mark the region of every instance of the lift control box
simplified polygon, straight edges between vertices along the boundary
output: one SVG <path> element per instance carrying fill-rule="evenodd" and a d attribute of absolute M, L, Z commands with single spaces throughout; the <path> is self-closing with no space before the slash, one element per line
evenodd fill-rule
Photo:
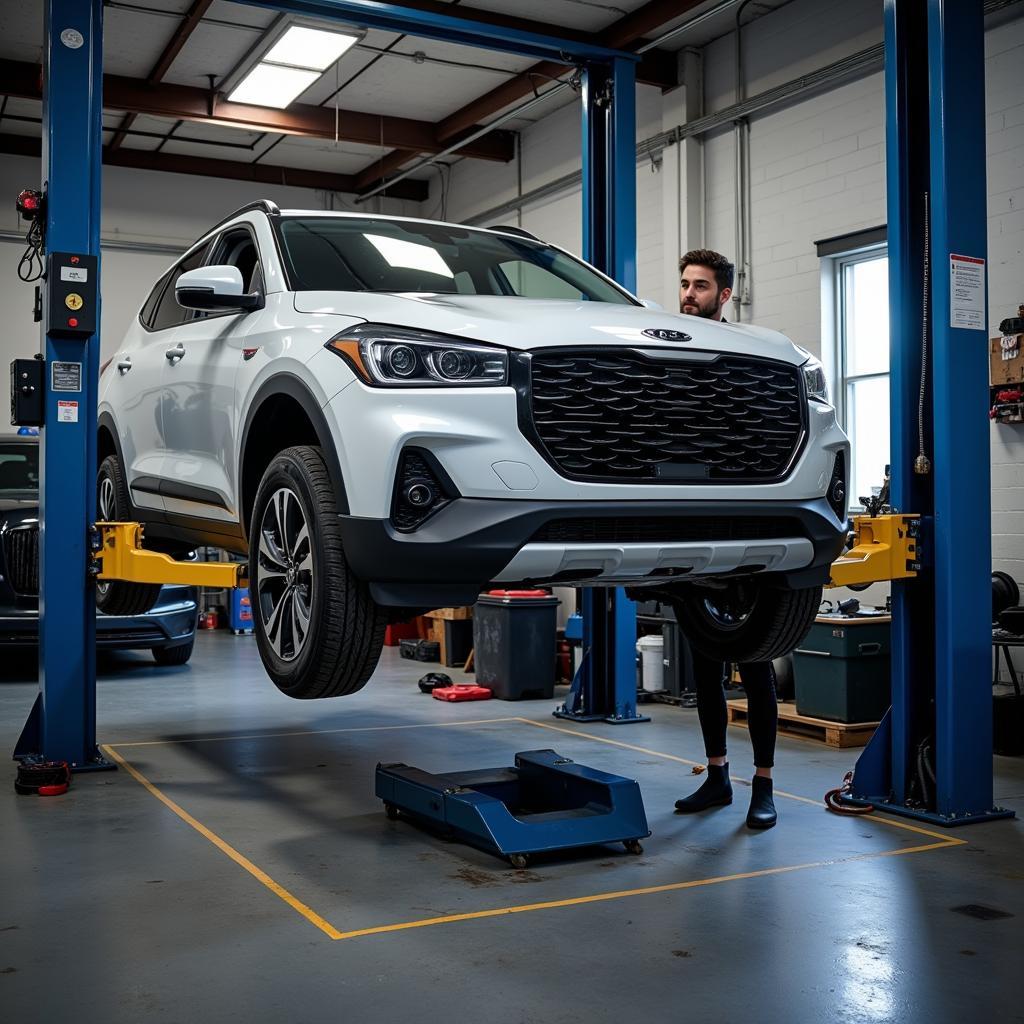
<path fill-rule="evenodd" d="M 94 255 L 53 252 L 47 258 L 46 295 L 46 333 L 56 336 L 85 339 L 96 332 L 99 301 L 98 260 Z"/>
<path fill-rule="evenodd" d="M 45 363 L 39 359 L 16 359 L 11 362 L 11 424 L 17 426 L 42 426 L 44 422 L 45 390 Z"/>

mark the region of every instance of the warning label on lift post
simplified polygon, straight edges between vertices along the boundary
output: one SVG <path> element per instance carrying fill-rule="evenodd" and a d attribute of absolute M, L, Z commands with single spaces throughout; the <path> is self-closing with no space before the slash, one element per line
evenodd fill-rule
<path fill-rule="evenodd" d="M 82 363 L 75 362 L 53 361 L 51 365 L 51 391 L 82 392 Z"/>
<path fill-rule="evenodd" d="M 979 258 L 954 254 L 950 254 L 950 327 L 955 328 L 986 331 L 985 316 L 985 261 Z"/>

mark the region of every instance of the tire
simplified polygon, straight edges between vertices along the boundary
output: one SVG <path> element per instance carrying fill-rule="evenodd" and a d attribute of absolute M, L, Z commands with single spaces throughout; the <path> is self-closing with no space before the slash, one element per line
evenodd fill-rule
<path fill-rule="evenodd" d="M 770 661 L 790 653 L 807 635 L 819 610 L 823 590 L 821 586 L 791 590 L 768 586 L 753 580 L 733 581 L 722 589 L 707 587 L 687 587 L 676 592 L 672 604 L 680 627 L 693 647 L 706 656 L 716 660 L 741 663 Z"/>
<path fill-rule="evenodd" d="M 188 642 L 173 646 L 157 647 L 151 648 L 156 664 L 164 666 L 178 666 L 186 664 L 191 658 L 194 647 L 194 638 Z"/>
<path fill-rule="evenodd" d="M 161 589 L 161 584 L 145 584 L 120 581 L 98 581 L 95 585 L 96 605 L 98 610 L 107 614 L 123 616 L 141 614 L 150 610 L 158 601 Z M 134 517 L 132 510 L 125 476 L 116 455 L 109 455 L 101 462 L 97 476 L 97 516 L 99 521 L 130 522 Z"/>
<path fill-rule="evenodd" d="M 360 689 L 374 672 L 383 646 L 387 615 L 371 598 L 367 585 L 353 576 L 344 553 L 333 487 L 320 448 L 298 445 L 282 452 L 270 463 L 259 485 L 250 524 L 249 578 L 254 630 L 263 665 L 280 691 L 296 699 L 317 699 L 347 695 Z"/>

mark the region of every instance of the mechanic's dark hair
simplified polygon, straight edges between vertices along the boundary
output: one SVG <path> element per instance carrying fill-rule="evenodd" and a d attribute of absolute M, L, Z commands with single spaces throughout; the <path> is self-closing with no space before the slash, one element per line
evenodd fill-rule
<path fill-rule="evenodd" d="M 713 270 L 720 291 L 726 288 L 733 288 L 735 267 L 723 254 L 707 249 L 696 249 L 688 252 L 680 259 L 679 266 L 680 277 L 689 265 L 699 265 L 708 267 Z"/>

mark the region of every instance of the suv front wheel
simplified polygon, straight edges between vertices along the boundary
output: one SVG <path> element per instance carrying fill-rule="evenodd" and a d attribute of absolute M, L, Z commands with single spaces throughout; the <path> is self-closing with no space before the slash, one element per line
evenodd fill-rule
<path fill-rule="evenodd" d="M 377 666 L 388 618 L 372 599 L 366 585 L 353 576 L 344 553 L 334 493 L 322 453 L 317 447 L 297 446 L 282 451 L 269 465 L 259 485 L 249 531 L 249 581 L 255 633 L 263 665 L 280 691 L 299 699 L 335 697 L 355 692 L 365 684 Z"/>
<path fill-rule="evenodd" d="M 694 647 L 703 654 L 716 660 L 739 663 L 769 661 L 790 653 L 806 636 L 818 612 L 822 597 L 822 587 L 787 589 L 769 586 L 759 580 L 733 580 L 722 586 L 684 585 L 673 591 L 671 601 L 680 628 Z"/>

